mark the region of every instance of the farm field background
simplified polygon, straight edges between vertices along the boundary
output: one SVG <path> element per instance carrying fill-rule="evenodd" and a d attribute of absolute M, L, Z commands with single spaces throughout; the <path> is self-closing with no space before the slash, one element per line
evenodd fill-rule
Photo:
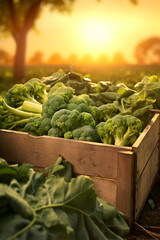
<path fill-rule="evenodd" d="M 72 65 L 71 67 L 74 72 L 80 73 L 84 75 L 89 75 L 89 76 L 93 82 L 104 81 L 110 81 L 113 83 L 123 82 L 124 83 L 129 87 L 134 87 L 134 84 L 140 81 L 145 75 L 149 76 L 154 75 L 160 75 L 160 66 L 158 65 L 119 65 L 116 66 L 112 65 L 108 66 L 104 65 L 95 65 L 85 66 L 87 65 L 82 66 Z M 38 65 L 34 66 L 27 66 L 25 72 L 25 78 L 20 82 L 16 82 L 19 83 L 23 83 L 32 78 L 37 78 L 42 79 L 40 78 L 48 76 L 50 75 L 60 69 L 61 69 L 65 72 L 69 71 L 68 70 L 68 65 Z M 0 66 L 0 93 L 3 94 L 13 85 L 13 73 L 12 66 Z"/>

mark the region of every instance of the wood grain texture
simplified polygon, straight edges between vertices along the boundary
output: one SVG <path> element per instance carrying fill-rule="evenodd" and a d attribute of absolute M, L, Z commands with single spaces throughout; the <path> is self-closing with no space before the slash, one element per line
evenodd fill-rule
<path fill-rule="evenodd" d="M 107 201 L 115 206 L 116 206 L 116 202 L 117 186 L 117 182 L 113 180 L 109 179 L 99 178 L 95 177 L 91 177 L 91 178 L 94 183 L 94 188 L 98 196 L 103 199 Z"/>
<path fill-rule="evenodd" d="M 137 219 L 149 194 L 149 193 L 157 175 L 159 166 L 159 144 L 158 142 L 150 158 L 141 175 L 135 187 L 136 190 L 135 195 L 135 219 Z"/>
<path fill-rule="evenodd" d="M 159 132 L 160 126 L 160 116 L 159 114 L 155 114 L 152 119 L 151 121 L 144 130 L 132 147 L 132 148 L 135 153 L 135 158 L 136 162 L 135 165 L 135 171 L 134 182 L 137 182 L 142 172 L 157 144 L 159 140 L 159 136 L 160 130 Z"/>
<path fill-rule="evenodd" d="M 118 168 L 117 187 L 117 192 L 116 207 L 120 210 L 125 213 L 131 223 L 132 220 L 133 214 L 133 179 L 134 159 L 134 153 L 131 151 L 119 151 L 118 158 Z"/>
<path fill-rule="evenodd" d="M 47 167 L 54 164 L 60 154 L 67 160 L 73 164 L 73 170 L 75 173 L 107 178 L 116 179 L 117 177 L 117 159 L 119 150 L 127 150 L 132 148 L 126 147 L 117 147 L 117 146 L 98 143 L 95 143 L 80 141 L 44 136 L 39 137 L 30 135 L 26 133 L 21 133 L 13 131 L 6 131 L 0 130 L 0 157 L 4 158 L 10 162 L 15 162 L 19 163 L 26 162 L 33 164 L 35 167 Z"/>

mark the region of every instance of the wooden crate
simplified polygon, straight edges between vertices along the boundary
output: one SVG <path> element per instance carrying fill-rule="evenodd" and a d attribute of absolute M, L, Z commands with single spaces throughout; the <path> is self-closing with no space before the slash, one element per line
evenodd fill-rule
<path fill-rule="evenodd" d="M 158 171 L 159 161 L 159 142 L 160 116 L 159 114 L 155 114 L 150 122 L 136 141 L 132 147 L 122 147 L 106 144 L 72 140 L 46 136 L 39 137 L 20 132 L 4 130 L 0 130 L 0 156 L 11 163 L 22 163 L 24 162 L 32 164 L 38 169 L 46 167 L 54 164 L 60 154 L 73 165 L 73 172 L 76 174 L 82 174 L 90 176 L 94 182 L 94 186 L 98 196 L 108 201 L 127 215 L 130 223 L 134 220 L 137 219 L 149 193 Z"/>

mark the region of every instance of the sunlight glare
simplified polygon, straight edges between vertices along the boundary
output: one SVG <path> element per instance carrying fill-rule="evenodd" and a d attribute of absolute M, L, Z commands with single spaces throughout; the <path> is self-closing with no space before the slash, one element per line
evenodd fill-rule
<path fill-rule="evenodd" d="M 81 27 L 79 30 L 81 35 L 82 43 L 81 41 L 81 46 L 86 52 L 93 53 L 93 50 L 96 56 L 102 52 L 106 52 L 106 49 L 112 45 L 112 43 L 114 35 L 114 30 L 115 30 L 112 25 L 107 22 L 100 20 L 87 20 L 83 22 L 82 21 Z"/>

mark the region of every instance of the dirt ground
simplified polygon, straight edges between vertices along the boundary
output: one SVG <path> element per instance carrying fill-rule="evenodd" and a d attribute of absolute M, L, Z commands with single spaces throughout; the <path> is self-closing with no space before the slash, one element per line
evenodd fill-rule
<path fill-rule="evenodd" d="M 159 240 L 160 238 L 160 174 L 159 174 L 154 184 L 146 202 L 139 218 L 133 225 L 133 226 L 129 235 L 126 239 L 129 240 L 150 240 L 154 239 Z"/>

